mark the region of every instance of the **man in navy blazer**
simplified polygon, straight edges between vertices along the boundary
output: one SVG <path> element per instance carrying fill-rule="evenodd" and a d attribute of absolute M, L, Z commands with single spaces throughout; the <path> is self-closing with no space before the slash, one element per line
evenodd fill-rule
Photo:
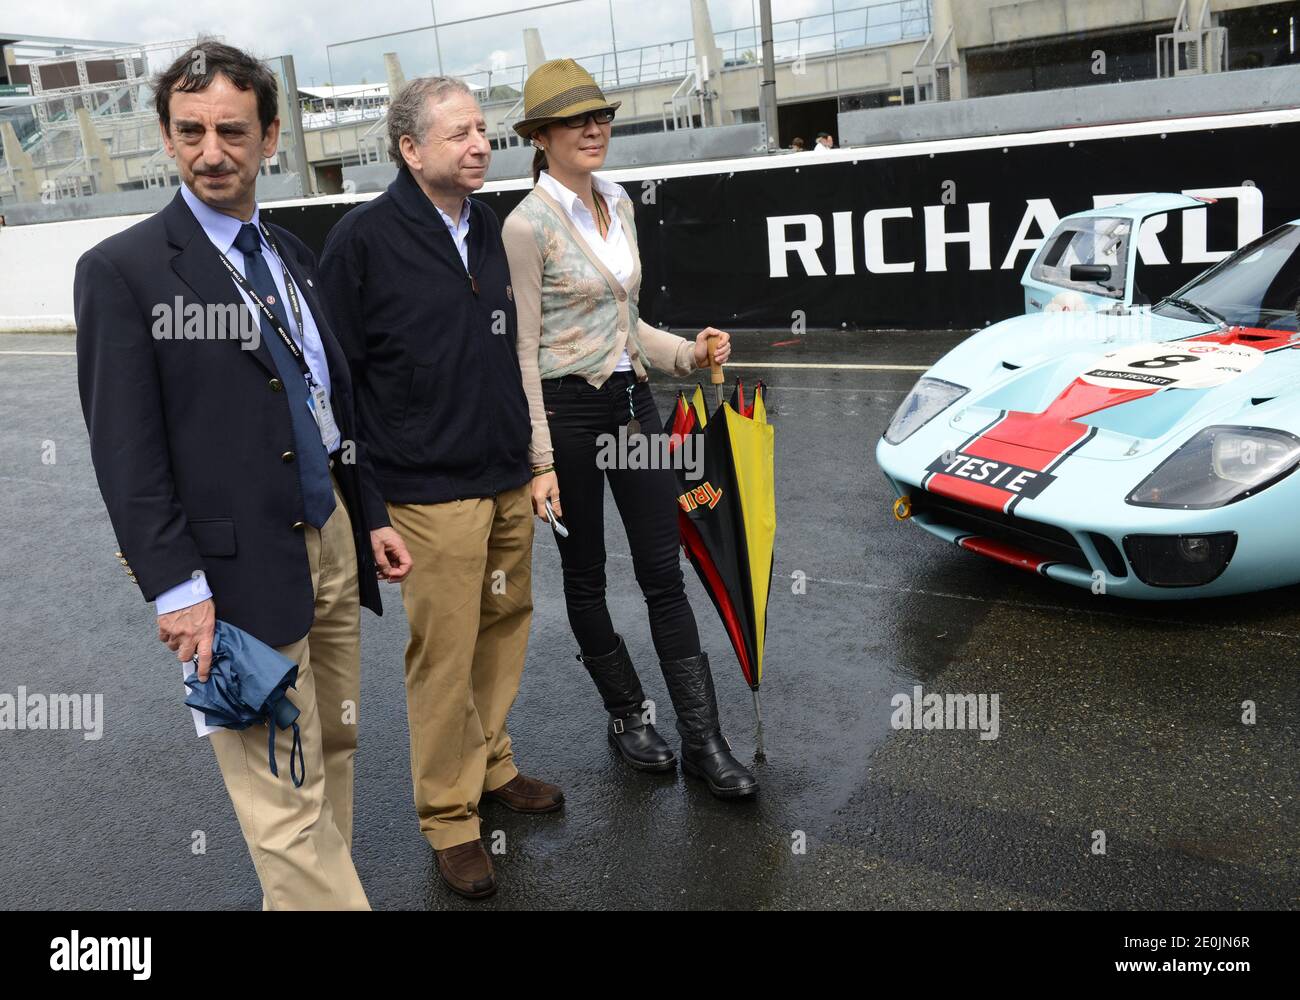
<path fill-rule="evenodd" d="M 263 889 L 265 909 L 369 908 L 351 859 L 353 761 L 360 686 L 359 607 L 381 613 L 377 577 L 400 581 L 411 563 L 374 484 L 364 448 L 354 437 L 355 413 L 349 370 L 319 293 L 314 255 L 289 232 L 260 220 L 254 191 L 261 162 L 275 154 L 279 133 L 275 76 L 255 57 L 214 41 L 201 41 L 160 75 L 154 86 L 164 145 L 177 164 L 183 187 L 163 211 L 90 249 L 78 262 L 74 286 L 79 387 L 97 477 L 119 545 L 117 557 L 146 600 L 156 602 L 159 637 L 183 662 L 196 658 L 200 679 L 208 676 L 214 624 L 217 616 L 275 647 L 300 666 L 291 699 L 298 706 L 307 777 L 300 789 L 269 773 L 265 725 L 209 736 Z M 277 731 L 277 758 L 288 759 L 291 733 Z"/>

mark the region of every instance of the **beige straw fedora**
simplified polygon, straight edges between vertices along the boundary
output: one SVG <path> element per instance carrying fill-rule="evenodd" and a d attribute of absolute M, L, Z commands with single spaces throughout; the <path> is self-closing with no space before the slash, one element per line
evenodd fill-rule
<path fill-rule="evenodd" d="M 620 101 L 611 102 L 607 100 L 591 74 L 572 59 L 557 59 L 544 62 L 526 80 L 524 90 L 524 118 L 513 126 L 517 133 L 526 138 L 538 128 L 554 120 L 605 108 L 616 109 L 621 105 Z"/>

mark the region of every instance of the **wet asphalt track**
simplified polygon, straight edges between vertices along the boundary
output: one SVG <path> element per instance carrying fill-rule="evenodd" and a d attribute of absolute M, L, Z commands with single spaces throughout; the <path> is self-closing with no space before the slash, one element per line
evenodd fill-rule
<path fill-rule="evenodd" d="M 756 372 L 736 363 L 731 373 L 772 382 L 778 481 L 778 533 L 764 692 L 768 750 L 758 802 L 726 805 L 680 775 L 646 776 L 625 769 L 605 742 L 597 695 L 572 655 L 553 540 L 539 530 L 535 553 L 535 618 L 527 668 L 510 725 L 522 768 L 563 785 L 568 800 L 562 813 L 528 818 L 486 805 L 485 831 L 504 830 L 507 854 L 495 858 L 501 889 L 488 903 L 465 904 L 443 889 L 411 806 L 401 667 L 406 623 L 396 589 L 385 588 L 386 617 L 363 616 L 363 695 L 356 786 L 356 864 L 375 908 L 539 907 L 1294 908 L 1300 900 L 1297 649 L 1300 639 L 1300 588 L 1209 603 L 1129 604 L 1090 595 L 961 552 L 891 518 L 889 492 L 870 455 L 915 372 L 791 369 Z M 122 572 L 90 466 L 71 357 L 0 354 L 0 621 L 0 691 L 104 692 L 105 736 L 93 743 L 73 732 L 0 732 L 0 908 L 258 908 L 259 887 L 209 749 L 194 738 L 174 658 L 155 640 L 151 611 Z M 951 334 L 811 335 L 779 348 L 786 334 L 737 337 L 740 361 L 927 364 L 958 338 Z M 972 732 L 892 731 L 890 698 L 918 683 L 928 691 L 1000 693 L 1000 739 L 980 742 Z M 610 501 L 610 605 L 668 734 L 674 734 L 670 704 L 653 658 L 644 609 Z M 754 750 L 751 702 L 715 614 L 689 567 L 684 567 L 706 647 L 713 655 L 726 731 L 743 759 Z M 71 337 L 5 337 L 0 351 L 71 351 Z M 665 410 L 676 384 L 661 376 L 654 384 Z M 1257 702 L 1257 724 L 1240 723 L 1242 700 Z M 207 854 L 190 853 L 192 831 L 206 831 Z M 1106 831 L 1107 854 L 1090 853 L 1094 830 Z M 43 442 L 56 442 L 57 464 L 41 464 Z M 807 574 L 807 593 L 792 594 L 792 572 Z M 796 830 L 806 834 L 806 854 L 791 852 Z"/>

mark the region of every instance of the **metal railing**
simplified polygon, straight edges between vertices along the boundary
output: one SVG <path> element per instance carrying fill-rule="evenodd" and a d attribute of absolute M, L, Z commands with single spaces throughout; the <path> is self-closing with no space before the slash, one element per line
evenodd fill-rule
<path fill-rule="evenodd" d="M 684 78 L 674 91 L 669 100 L 664 102 L 663 125 L 665 131 L 674 130 L 693 128 L 695 115 L 698 110 L 701 123 L 706 123 L 704 96 L 701 88 L 698 73 L 693 69 Z"/>
<path fill-rule="evenodd" d="M 505 114 L 499 123 L 497 130 L 498 148 L 506 148 L 513 145 L 522 145 L 523 139 L 514 130 L 513 126 L 523 119 L 524 97 L 520 96 Z"/>
<path fill-rule="evenodd" d="M 777 61 L 786 61 L 924 38 L 931 33 L 930 0 L 895 0 L 891 3 L 869 4 L 778 21 L 773 26 Z M 603 90 L 674 80 L 680 81 L 698 68 L 693 37 L 621 48 L 613 37 L 614 48 L 573 58 L 591 73 Z M 458 68 L 443 66 L 444 72 L 464 79 L 480 96 L 481 105 L 504 109 L 506 123 L 520 112 L 527 67 L 523 63 L 497 66 L 471 62 Z M 723 54 L 723 70 L 758 64 L 759 26 L 754 24 L 715 32 L 715 42 Z M 401 53 L 403 37 L 412 38 L 433 30 L 433 26 L 327 46 L 331 76 L 335 76 L 334 61 L 342 63 L 347 47 L 366 43 L 377 55 L 381 49 Z M 344 115 L 335 112 L 335 117 L 314 117 L 310 128 L 344 125 Z M 361 75 L 379 74 L 381 68 L 376 64 Z M 420 47 L 427 47 L 428 39 L 420 38 Z M 491 20 L 492 16 L 468 20 Z M 445 53 L 439 50 L 439 65 Z"/>
<path fill-rule="evenodd" d="M 1188 11 L 1188 0 L 1182 0 L 1172 31 L 1157 36 L 1157 78 L 1167 78 L 1226 72 L 1228 67 L 1228 32 L 1226 28 L 1212 26 L 1210 19 L 1210 5 L 1207 1 L 1203 6 L 1198 26 L 1192 27 Z"/>
<path fill-rule="evenodd" d="M 942 42 L 936 46 L 933 33 L 928 36 L 910 67 L 901 73 L 900 99 L 903 104 L 931 101 L 945 101 L 951 98 L 953 73 L 957 70 L 958 63 L 949 49 L 953 36 L 953 28 L 950 27 Z"/>

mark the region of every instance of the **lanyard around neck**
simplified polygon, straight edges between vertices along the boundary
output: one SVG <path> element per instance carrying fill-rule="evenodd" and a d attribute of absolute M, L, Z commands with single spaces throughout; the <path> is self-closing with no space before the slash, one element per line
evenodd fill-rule
<path fill-rule="evenodd" d="M 244 275 L 237 270 L 223 252 L 218 250 L 218 256 L 237 284 L 256 304 L 298 364 L 309 386 L 314 385 L 315 380 L 301 350 L 274 313 L 254 290 Z M 259 226 L 261 233 L 280 262 L 285 289 L 291 305 L 294 321 L 305 341 L 305 330 L 300 306 L 293 280 L 278 246 L 263 222 L 259 218 Z"/>

